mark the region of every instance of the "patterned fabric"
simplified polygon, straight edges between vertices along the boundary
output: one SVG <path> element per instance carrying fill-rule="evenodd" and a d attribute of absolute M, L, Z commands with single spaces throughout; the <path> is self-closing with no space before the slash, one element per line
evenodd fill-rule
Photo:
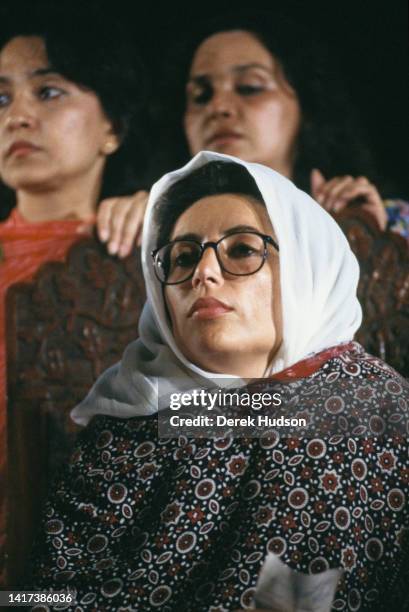
<path fill-rule="evenodd" d="M 267 552 L 275 552 L 290 567 L 310 574 L 339 566 L 345 571 L 333 604 L 333 610 L 403 610 L 408 598 L 408 555 L 403 556 L 409 532 L 408 515 L 409 475 L 407 439 L 398 432 L 386 431 L 387 424 L 399 423 L 399 431 L 407 431 L 409 389 L 406 381 L 381 361 L 367 354 L 354 342 L 342 354 L 331 357 L 312 374 L 295 383 L 292 404 L 299 415 L 320 413 L 330 435 L 311 438 L 281 437 L 276 433 L 267 433 L 261 438 L 190 439 L 183 437 L 162 440 L 157 437 L 157 417 L 121 419 L 97 415 L 82 435 L 62 478 L 47 505 L 45 519 L 33 560 L 34 575 L 27 588 L 75 587 L 78 592 L 78 611 L 143 610 L 202 612 L 228 611 L 251 606 L 258 576 Z M 337 433 L 354 426 L 354 418 L 369 424 L 351 437 Z M 277 391 L 286 383 L 268 382 Z"/>
<path fill-rule="evenodd" d="M 409 202 L 401 199 L 385 199 L 384 203 L 388 217 L 388 228 L 392 231 L 401 235 L 405 238 L 409 240 Z"/>
<path fill-rule="evenodd" d="M 15 207 L 6 221 L 0 223 L 0 444 L 1 448 L 0 462 L 0 560 L 4 562 L 6 545 L 7 487 L 7 422 L 6 393 L 5 306 L 6 293 L 10 286 L 16 283 L 24 281 L 30 281 L 41 265 L 50 261 L 63 261 L 70 246 L 80 238 L 79 230 L 84 226 L 84 221 L 73 220 L 51 221 L 36 223 L 27 222 Z M 0 570 L 0 585 L 7 584 L 6 567 Z"/>

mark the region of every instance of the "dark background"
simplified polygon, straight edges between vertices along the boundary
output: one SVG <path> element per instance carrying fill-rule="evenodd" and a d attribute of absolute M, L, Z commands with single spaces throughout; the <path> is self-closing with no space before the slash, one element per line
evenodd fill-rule
<path fill-rule="evenodd" d="M 288 15 L 304 23 L 309 29 L 312 36 L 321 38 L 331 46 L 337 59 L 339 69 L 357 107 L 383 183 L 389 185 L 388 195 L 409 199 L 408 147 L 409 125 L 407 114 L 409 81 L 408 38 L 408 5 L 406 0 L 345 0 L 341 2 L 317 0 L 271 0 L 267 2 L 249 0 L 247 5 L 230 2 L 197 2 L 163 5 L 152 2 L 98 2 L 93 0 L 79 4 L 64 1 L 54 2 L 36 0 L 33 5 L 47 9 L 47 5 L 58 6 L 63 17 L 65 9 L 76 12 L 80 18 L 84 8 L 97 10 L 110 22 L 117 21 L 125 25 L 126 30 L 132 35 L 146 65 L 152 81 L 159 72 L 163 59 L 177 42 L 193 29 L 198 21 L 236 8 L 271 11 L 273 20 L 277 14 Z M 17 5 L 4 0 L 0 9 L 0 17 L 7 18 L 6 4 Z M 301 40 L 293 44 L 302 44 Z"/>

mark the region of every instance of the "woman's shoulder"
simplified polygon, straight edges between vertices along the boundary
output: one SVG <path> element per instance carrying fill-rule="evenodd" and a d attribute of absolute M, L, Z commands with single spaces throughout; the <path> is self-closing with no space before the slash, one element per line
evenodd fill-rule
<path fill-rule="evenodd" d="M 352 376 L 359 379 L 365 379 L 369 381 L 380 378 L 387 379 L 399 379 L 406 382 L 401 374 L 379 357 L 370 353 L 357 341 L 352 341 L 345 346 L 345 350 L 339 353 L 334 357 L 329 359 L 325 364 L 325 368 L 337 369 L 344 374 Z"/>
<path fill-rule="evenodd" d="M 8 231 L 16 226 L 19 220 L 19 218 L 18 213 L 16 208 L 13 208 L 8 215 L 0 220 L 0 234 Z"/>
<path fill-rule="evenodd" d="M 367 426 L 366 430 L 377 434 L 376 428 L 383 422 L 384 426 L 383 433 L 389 433 L 393 434 L 405 432 L 409 424 L 409 384 L 407 380 L 380 358 L 369 353 L 358 342 L 353 342 L 347 350 L 324 367 L 327 371 L 326 378 L 328 394 L 342 397 L 347 408 L 346 414 L 355 422 L 358 418 L 360 423 Z"/>

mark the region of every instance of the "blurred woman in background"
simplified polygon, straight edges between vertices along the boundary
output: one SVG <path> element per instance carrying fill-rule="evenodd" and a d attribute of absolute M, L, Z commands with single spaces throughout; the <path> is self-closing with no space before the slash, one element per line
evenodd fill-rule
<path fill-rule="evenodd" d="M 37 21 L 30 19 L 26 28 L 20 18 L 14 28 L 3 34 L 0 44 L 0 178 L 2 182 L 1 207 L 10 213 L 0 225 L 0 383 L 1 491 L 6 492 L 6 428 L 5 298 L 8 287 L 16 282 L 30 280 L 43 262 L 63 260 L 69 247 L 82 235 L 92 231 L 101 195 L 128 193 L 141 184 L 136 175 L 137 156 L 132 155 L 132 138 L 137 110 L 141 100 L 141 68 L 129 45 L 118 40 L 102 23 L 82 21 L 66 19 L 44 19 L 44 15 Z M 0 548 L 4 550 L 5 503 L 0 508 Z M 97 38 L 90 37 L 94 29 Z"/>
<path fill-rule="evenodd" d="M 155 164 L 163 171 L 182 163 L 201 150 L 210 150 L 239 157 L 244 160 L 264 164 L 293 180 L 297 186 L 308 192 L 329 212 L 338 213 L 348 206 L 358 206 L 368 211 L 381 231 L 389 228 L 409 238 L 409 204 L 401 200 L 383 200 L 376 184 L 374 168 L 351 103 L 328 57 L 328 51 L 313 41 L 310 34 L 293 22 L 277 19 L 270 13 L 257 16 L 229 16 L 208 22 L 189 40 L 185 41 L 167 64 L 168 68 L 159 89 L 156 114 L 159 125 Z M 126 226 L 134 227 L 131 199 L 115 199 L 101 203 L 100 236 L 103 240 L 114 233 L 118 249 Z M 139 192 L 135 197 L 135 207 L 146 206 L 147 193 Z M 133 243 L 130 231 L 122 243 L 123 252 L 129 252 Z"/>

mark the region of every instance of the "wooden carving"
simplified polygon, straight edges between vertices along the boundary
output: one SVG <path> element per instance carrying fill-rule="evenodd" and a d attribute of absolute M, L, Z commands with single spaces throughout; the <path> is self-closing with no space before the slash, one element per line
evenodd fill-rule
<path fill-rule="evenodd" d="M 407 241 L 402 237 L 391 232 L 381 232 L 372 217 L 360 209 L 354 209 L 343 213 L 336 218 L 343 230 L 360 264 L 360 279 L 358 287 L 358 297 L 363 309 L 363 321 L 356 338 L 369 352 L 380 357 L 404 376 L 409 377 L 409 251 Z"/>
<path fill-rule="evenodd" d="M 9 454 L 9 575 L 18 583 L 42 504 L 51 480 L 70 449 L 77 428 L 69 417 L 69 412 L 86 394 L 98 376 L 107 368 L 120 359 L 126 345 L 138 336 L 138 321 L 146 296 L 141 268 L 139 251 L 122 261 L 108 255 L 105 247 L 92 239 L 86 239 L 72 246 L 65 263 L 48 263 L 41 267 L 33 282 L 15 285 L 8 291 L 6 307 L 7 335 Z"/>

